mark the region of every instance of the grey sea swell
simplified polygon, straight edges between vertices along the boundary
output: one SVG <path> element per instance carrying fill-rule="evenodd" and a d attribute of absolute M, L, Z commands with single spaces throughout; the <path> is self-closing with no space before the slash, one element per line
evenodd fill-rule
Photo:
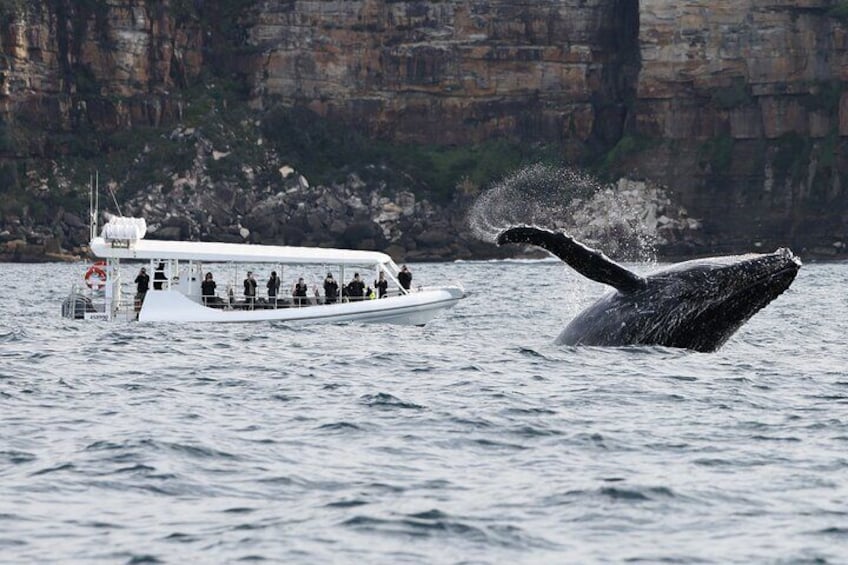
<path fill-rule="evenodd" d="M 752 319 L 719 353 L 700 354 L 661 348 L 567 348 L 552 344 L 564 323 L 605 290 L 554 262 L 496 262 L 414 265 L 416 281 L 462 280 L 472 296 L 425 328 L 344 325 L 292 327 L 283 324 L 193 325 L 102 324 L 65 321 L 57 315 L 62 294 L 85 269 L 79 265 L 3 265 L 0 275 L 0 499 L 0 562 L 230 562 L 234 561 L 414 563 L 485 562 L 845 562 L 848 558 L 848 355 L 845 351 L 848 264 L 806 265 L 789 291 Z"/>

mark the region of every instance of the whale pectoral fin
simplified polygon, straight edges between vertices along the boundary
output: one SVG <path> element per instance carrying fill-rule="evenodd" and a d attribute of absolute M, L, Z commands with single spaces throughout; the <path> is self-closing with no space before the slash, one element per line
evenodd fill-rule
<path fill-rule="evenodd" d="M 609 285 L 622 292 L 632 292 L 645 288 L 647 280 L 609 259 L 604 254 L 590 248 L 562 233 L 557 233 L 530 227 L 515 227 L 502 232 L 497 239 L 497 244 L 502 245 L 508 243 L 525 243 L 535 245 L 545 249 L 554 254 L 582 275 L 594 281 Z"/>

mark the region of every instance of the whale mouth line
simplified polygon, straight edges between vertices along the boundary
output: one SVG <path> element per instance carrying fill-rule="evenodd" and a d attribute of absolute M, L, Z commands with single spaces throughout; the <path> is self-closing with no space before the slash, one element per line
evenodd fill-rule
<path fill-rule="evenodd" d="M 769 270 L 760 274 L 753 276 L 739 287 L 738 291 L 733 293 L 742 292 L 756 287 L 767 286 L 772 283 L 788 277 L 794 278 L 799 269 L 794 263 L 790 263 L 775 270 Z"/>
<path fill-rule="evenodd" d="M 745 296 L 761 294 L 770 295 L 772 299 L 781 294 L 789 287 L 797 274 L 799 268 L 793 263 L 774 271 L 770 271 L 752 279 L 745 284 L 731 291 L 725 296 L 725 300 L 732 300 L 739 299 Z"/>
<path fill-rule="evenodd" d="M 764 274 L 760 277 L 757 277 L 753 284 L 756 284 L 764 283 L 776 278 L 791 274 L 794 278 L 801 266 L 793 261 L 792 262 L 776 270 Z"/>

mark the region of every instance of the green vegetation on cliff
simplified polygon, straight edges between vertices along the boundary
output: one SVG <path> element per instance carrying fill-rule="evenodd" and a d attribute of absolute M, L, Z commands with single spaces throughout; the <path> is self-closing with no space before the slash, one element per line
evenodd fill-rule
<path fill-rule="evenodd" d="M 835 3 L 835 5 L 828 9 L 828 15 L 834 18 L 842 20 L 848 20 L 848 1 L 844 0 L 840 0 Z"/>
<path fill-rule="evenodd" d="M 731 86 L 716 89 L 712 94 L 712 103 L 717 107 L 724 110 L 730 110 L 743 107 L 752 104 L 754 100 L 750 92 L 750 88 L 743 77 L 737 77 L 732 80 Z"/>
<path fill-rule="evenodd" d="M 729 171 L 733 154 L 734 139 L 729 135 L 725 134 L 714 137 L 708 140 L 701 146 L 700 151 L 702 166 L 708 165 L 712 174 L 721 176 L 726 175 Z"/>
<path fill-rule="evenodd" d="M 0 24 L 7 25 L 16 19 L 18 14 L 23 10 L 26 5 L 25 0 L 0 0 Z"/>
<path fill-rule="evenodd" d="M 557 151 L 554 147 L 529 145 L 503 140 L 494 140 L 474 146 L 446 146 L 397 144 L 371 139 L 354 129 L 323 118 L 305 109 L 279 107 L 269 112 L 262 120 L 262 133 L 273 145 L 280 155 L 289 160 L 313 182 L 328 184 L 342 181 L 349 172 L 356 172 L 366 181 L 381 182 L 414 190 L 437 201 L 450 201 L 459 183 L 480 188 L 509 172 L 533 162 L 557 160 Z"/>
<path fill-rule="evenodd" d="M 659 140 L 644 135 L 634 134 L 625 134 L 618 141 L 614 147 L 600 157 L 600 158 L 592 168 L 598 176 L 606 180 L 611 180 L 619 175 L 622 169 L 626 169 L 628 160 L 634 158 L 643 153 L 655 147 L 659 144 Z"/>

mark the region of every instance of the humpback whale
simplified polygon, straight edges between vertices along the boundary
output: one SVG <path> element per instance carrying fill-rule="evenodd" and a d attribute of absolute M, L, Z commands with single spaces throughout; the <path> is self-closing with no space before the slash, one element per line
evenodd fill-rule
<path fill-rule="evenodd" d="M 788 288 L 799 270 L 801 262 L 789 249 L 781 248 L 772 253 L 717 257 L 681 262 L 644 278 L 565 234 L 531 227 L 515 227 L 501 232 L 497 239 L 499 245 L 511 243 L 530 244 L 546 249 L 587 278 L 610 286 L 614 289 L 579 314 L 566 326 L 557 339 L 558 344 L 600 346 L 655 345 L 689 349 L 701 352 L 712 352 L 721 347 L 744 323 Z"/>

